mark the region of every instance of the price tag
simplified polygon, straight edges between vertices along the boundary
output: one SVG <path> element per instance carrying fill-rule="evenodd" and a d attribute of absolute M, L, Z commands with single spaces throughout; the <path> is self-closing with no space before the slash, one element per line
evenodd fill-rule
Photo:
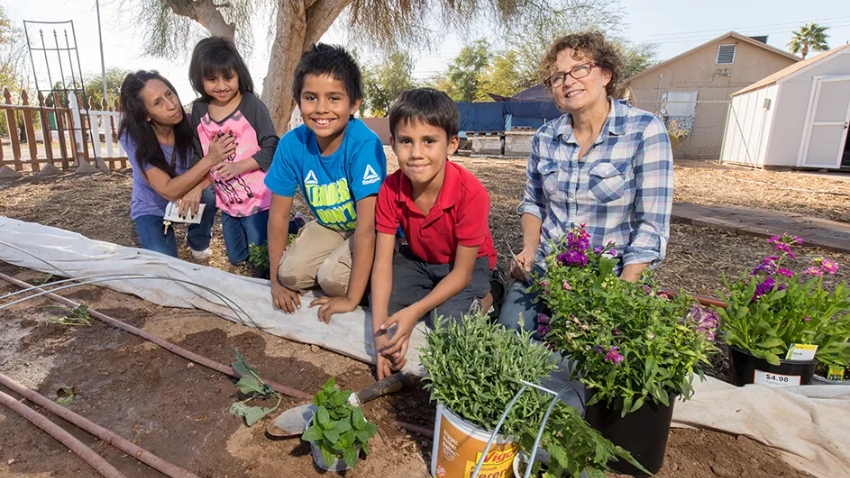
<path fill-rule="evenodd" d="M 786 360 L 797 361 L 804 361 L 813 360 L 819 346 L 812 344 L 797 344 L 795 343 L 790 346 L 786 355 Z"/>
<path fill-rule="evenodd" d="M 755 370 L 754 375 L 754 384 L 761 384 L 771 386 L 793 386 L 801 384 L 801 377 L 764 372 L 759 370 Z"/>
<path fill-rule="evenodd" d="M 844 367 L 834 367 L 830 366 L 828 370 L 828 380 L 843 381 L 844 379 Z"/>

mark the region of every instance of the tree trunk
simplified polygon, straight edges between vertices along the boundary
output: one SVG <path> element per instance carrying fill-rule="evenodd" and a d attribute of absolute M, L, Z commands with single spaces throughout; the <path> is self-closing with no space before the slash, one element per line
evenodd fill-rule
<path fill-rule="evenodd" d="M 807 44 L 804 43 L 801 50 L 801 54 L 802 60 L 805 60 L 808 53 L 809 48 Z"/>
<path fill-rule="evenodd" d="M 294 74 L 302 53 L 308 49 L 311 44 L 318 41 L 342 11 L 353 0 L 280 0 L 276 20 L 276 32 L 269 61 L 267 74 L 263 81 L 261 99 L 268 108 L 278 133 L 282 134 L 286 132 L 295 103 L 292 93 Z"/>

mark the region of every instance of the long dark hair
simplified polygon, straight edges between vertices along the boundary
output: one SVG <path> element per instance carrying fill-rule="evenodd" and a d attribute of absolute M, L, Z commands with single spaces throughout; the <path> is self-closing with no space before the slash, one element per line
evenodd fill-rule
<path fill-rule="evenodd" d="M 214 77 L 217 73 L 226 76 L 234 72 L 238 77 L 239 83 L 239 90 L 243 95 L 247 92 L 253 93 L 254 87 L 253 80 L 245 63 L 233 42 L 221 37 L 213 36 L 200 40 L 196 45 L 193 51 L 189 68 L 190 82 L 193 88 L 201 97 L 201 101 L 208 102 L 213 98 L 205 91 L 203 82 L 205 78 Z"/>
<path fill-rule="evenodd" d="M 159 168 L 167 173 L 172 177 L 176 176 L 175 166 L 170 158 L 165 157 L 152 125 L 147 120 L 148 116 L 146 107 L 140 92 L 149 80 L 160 80 L 172 91 L 179 102 L 179 98 L 175 89 L 169 81 L 154 70 L 148 71 L 140 70 L 126 76 L 121 86 L 120 101 L 122 116 L 118 132 L 119 138 L 126 133 L 137 147 L 137 163 L 143 168 L 148 165 Z M 181 168 L 185 169 L 193 152 L 194 134 L 190 123 L 184 116 L 183 120 L 174 127 L 175 138 L 174 151 Z"/>

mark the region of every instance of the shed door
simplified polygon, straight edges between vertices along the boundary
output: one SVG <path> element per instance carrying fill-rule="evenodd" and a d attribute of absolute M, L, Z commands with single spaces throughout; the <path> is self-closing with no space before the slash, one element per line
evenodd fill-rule
<path fill-rule="evenodd" d="M 814 106 L 807 129 L 806 141 L 800 167 L 810 167 L 837 168 L 840 166 L 847 135 L 848 122 L 850 122 L 850 77 L 818 78 L 815 84 Z"/>

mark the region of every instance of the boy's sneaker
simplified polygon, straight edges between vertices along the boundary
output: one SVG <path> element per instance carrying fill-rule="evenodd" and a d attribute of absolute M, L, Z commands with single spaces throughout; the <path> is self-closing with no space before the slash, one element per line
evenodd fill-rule
<path fill-rule="evenodd" d="M 191 254 L 194 260 L 205 260 L 210 258 L 212 254 L 211 248 L 209 247 L 201 251 L 197 251 L 190 248 Z"/>
<path fill-rule="evenodd" d="M 489 317 L 494 320 L 498 320 L 499 313 L 506 297 L 508 283 L 506 274 L 497 266 L 493 271 L 492 276 L 490 281 L 491 291 L 490 291 L 493 298 L 493 303 L 488 312 Z"/>

